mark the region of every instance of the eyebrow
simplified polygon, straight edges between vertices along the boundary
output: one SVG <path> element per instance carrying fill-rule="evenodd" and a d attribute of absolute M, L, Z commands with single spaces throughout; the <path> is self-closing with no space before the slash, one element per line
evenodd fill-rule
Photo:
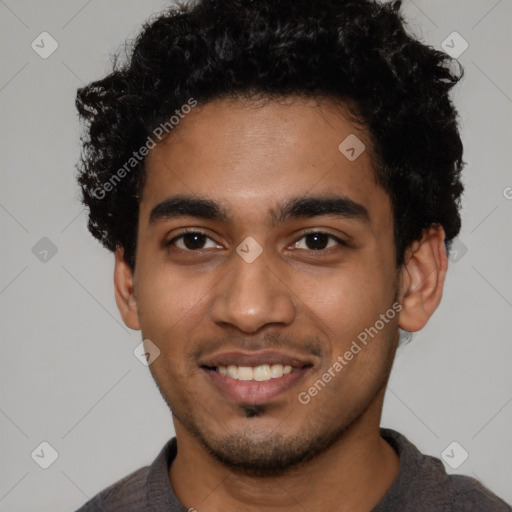
<path fill-rule="evenodd" d="M 368 210 L 362 205 L 344 196 L 336 195 L 308 196 L 296 197 L 288 200 L 269 212 L 274 226 L 290 220 L 302 218 L 311 218 L 319 216 L 334 216 L 345 219 L 352 219 L 364 222 L 370 222 Z M 230 219 L 228 211 L 215 201 L 208 199 L 185 195 L 176 195 L 165 199 L 152 208 L 149 217 L 149 223 L 153 224 L 161 220 L 169 220 L 188 216 L 227 223 Z"/>

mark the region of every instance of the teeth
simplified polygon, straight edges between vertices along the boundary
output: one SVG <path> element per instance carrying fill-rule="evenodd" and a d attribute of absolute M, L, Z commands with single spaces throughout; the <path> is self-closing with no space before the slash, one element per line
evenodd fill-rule
<path fill-rule="evenodd" d="M 240 366 L 239 368 L 238 366 L 238 380 L 248 381 L 249 380 L 253 380 L 253 369 L 250 367 L 244 367 Z"/>
<path fill-rule="evenodd" d="M 234 379 L 238 379 L 238 367 L 234 365 L 229 365 L 226 370 L 227 376 Z"/>
<path fill-rule="evenodd" d="M 284 372 L 284 370 L 283 365 L 277 364 L 276 365 L 272 365 L 270 369 L 272 378 L 278 378 L 283 376 Z"/>
<path fill-rule="evenodd" d="M 264 381 L 268 380 L 272 377 L 271 374 L 270 367 L 267 363 L 266 365 L 262 365 L 254 368 L 253 371 L 253 379 L 257 381 Z"/>
<path fill-rule="evenodd" d="M 267 381 L 273 379 L 282 377 L 284 375 L 291 373 L 293 369 L 291 365 L 285 365 L 277 364 L 271 365 L 266 364 L 255 367 L 239 366 L 234 365 L 224 366 L 217 366 L 217 372 L 224 376 L 243 381 Z"/>

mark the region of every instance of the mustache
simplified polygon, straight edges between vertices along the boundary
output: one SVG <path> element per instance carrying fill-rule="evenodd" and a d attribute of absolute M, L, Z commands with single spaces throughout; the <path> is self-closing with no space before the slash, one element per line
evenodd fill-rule
<path fill-rule="evenodd" d="M 257 337 L 246 337 L 234 335 L 226 335 L 216 338 L 211 337 L 196 341 L 197 348 L 193 351 L 192 356 L 194 360 L 206 357 L 223 349 L 236 350 L 241 350 L 254 352 L 265 349 L 271 349 L 311 354 L 316 357 L 323 357 L 322 343 L 317 337 L 292 337 L 288 335 L 278 335 L 270 333 L 266 333 L 265 335 Z"/>

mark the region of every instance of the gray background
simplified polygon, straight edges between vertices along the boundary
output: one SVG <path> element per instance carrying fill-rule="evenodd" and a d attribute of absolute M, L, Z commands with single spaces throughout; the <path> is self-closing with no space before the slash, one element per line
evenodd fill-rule
<path fill-rule="evenodd" d="M 171 416 L 146 368 L 131 353 L 140 342 L 140 333 L 125 328 L 115 306 L 112 282 L 113 257 L 88 234 L 74 179 L 74 167 L 79 151 L 79 128 L 74 107 L 75 91 L 81 84 L 101 77 L 109 70 L 109 56 L 126 38 L 135 36 L 142 21 L 168 4 L 162 0 L 67 0 L 0 0 L 2 63 L 0 82 L 2 182 L 0 192 L 2 263 L 0 274 L 0 306 L 2 343 L 0 413 L 0 511 L 71 511 L 104 487 L 154 459 L 164 442 L 173 435 Z M 437 48 L 455 30 L 470 44 L 459 58 L 467 73 L 454 98 L 461 114 L 466 165 L 463 225 L 456 258 L 451 262 L 443 302 L 426 329 L 399 350 L 386 397 L 382 425 L 400 430 L 423 451 L 438 457 L 452 441 L 457 441 L 470 455 L 455 472 L 475 476 L 512 504 L 512 380 L 511 313 L 512 303 L 511 240 L 510 233 L 512 201 L 511 150 L 512 75 L 510 67 L 512 0 L 405 1 L 405 11 L 412 31 Z M 43 30 L 49 32 L 60 46 L 48 59 L 42 59 L 30 46 Z M 47 469 L 42 469 L 30 455 L 45 440 L 58 452 L 58 459 Z M 57 248 L 56 254 L 42 252 L 47 245 L 46 236 Z M 48 448 L 39 458 L 49 457 Z"/>

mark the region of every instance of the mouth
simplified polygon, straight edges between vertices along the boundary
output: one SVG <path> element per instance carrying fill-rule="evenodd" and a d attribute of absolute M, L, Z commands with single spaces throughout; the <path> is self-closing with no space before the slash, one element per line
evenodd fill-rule
<path fill-rule="evenodd" d="M 247 366 L 239 366 L 235 365 L 212 367 L 203 367 L 207 369 L 215 371 L 221 375 L 226 376 L 232 379 L 243 381 L 253 381 L 262 382 L 283 377 L 283 375 L 289 374 L 293 371 L 293 367 L 290 365 L 275 364 L 271 365 L 267 364 L 263 364 L 255 367 Z"/>
<path fill-rule="evenodd" d="M 304 358 L 270 351 L 261 351 L 253 353 L 233 352 L 213 356 L 202 362 L 200 366 L 216 389 L 225 397 L 234 402 L 253 405 L 267 403 L 292 389 L 305 375 L 313 366 L 313 362 Z"/>

